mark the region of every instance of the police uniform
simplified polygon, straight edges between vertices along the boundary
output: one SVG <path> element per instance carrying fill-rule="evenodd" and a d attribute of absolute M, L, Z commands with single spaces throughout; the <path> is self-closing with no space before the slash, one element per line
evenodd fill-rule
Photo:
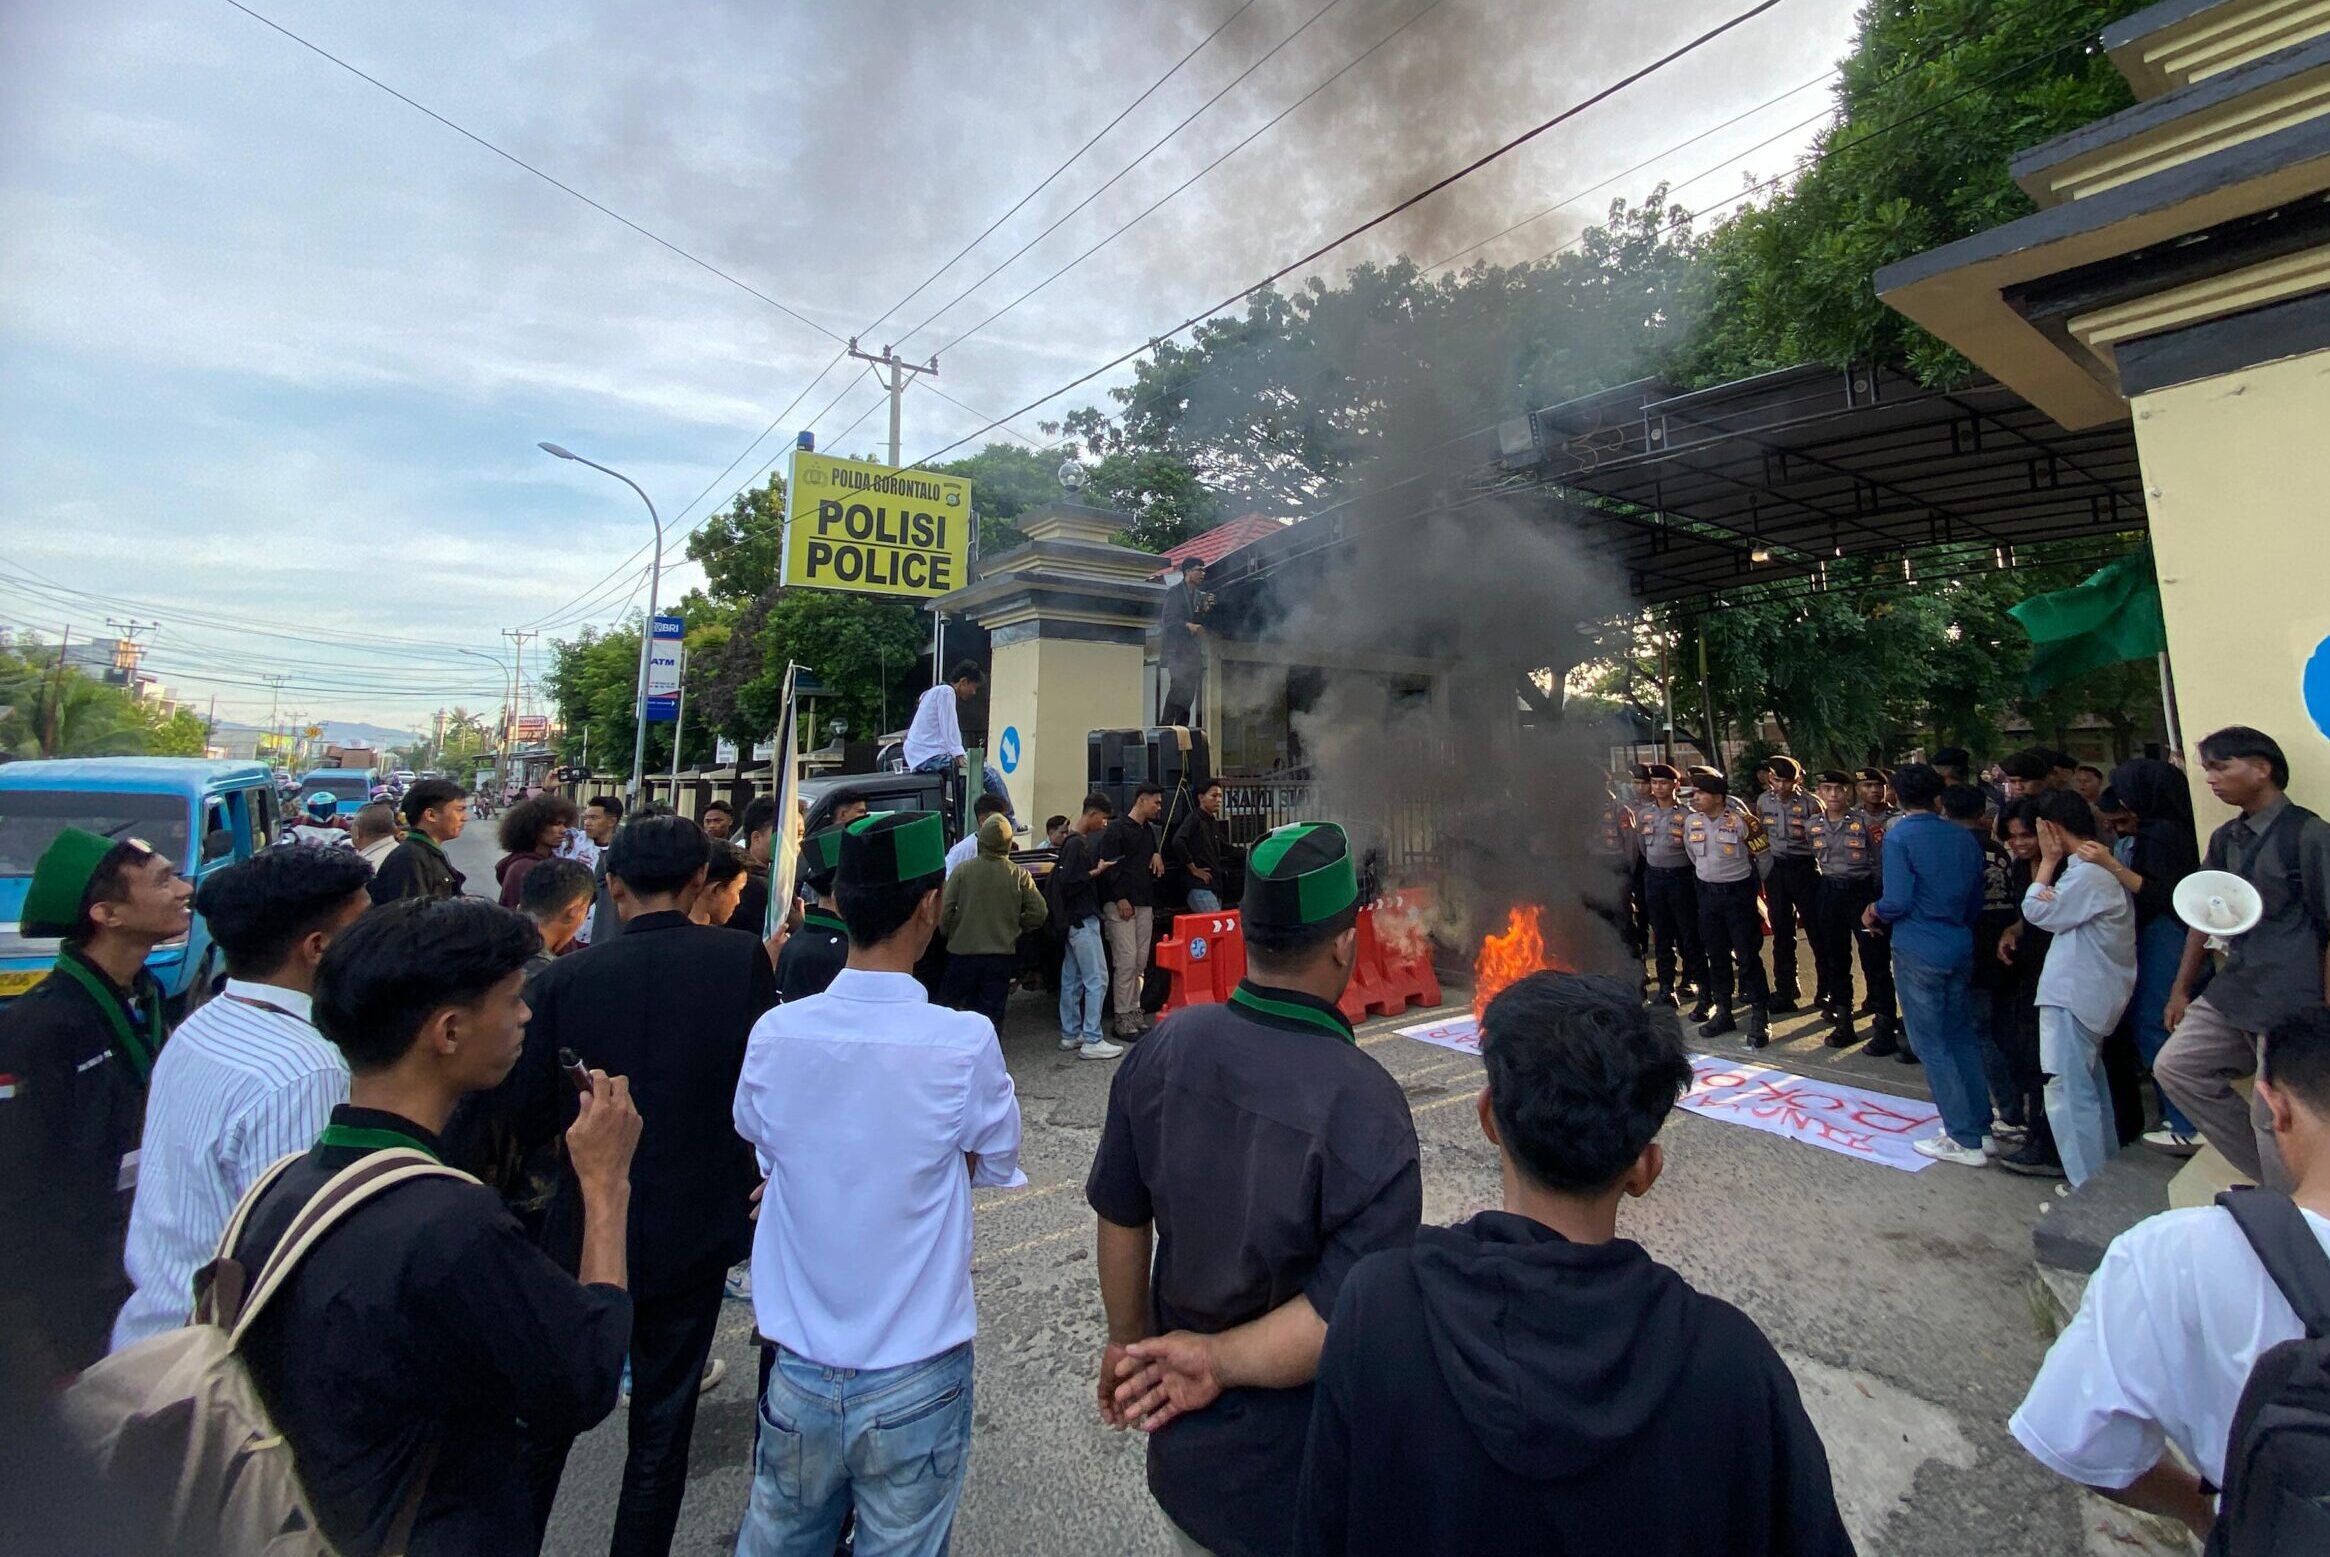
<path fill-rule="evenodd" d="M 1856 1041 L 1853 1026 L 1853 983 L 1851 965 L 1854 946 L 1859 945 L 1864 979 L 1872 993 L 1883 991 L 1890 1009 L 1890 962 L 1883 944 L 1863 934 L 1862 913 L 1881 894 L 1880 845 L 1882 828 L 1856 807 L 1833 819 L 1824 812 L 1814 817 L 1809 829 L 1820 878 L 1811 938 L 1823 995 L 1822 1013 L 1833 1024 L 1827 1044 L 1841 1048 Z M 1819 783 L 1853 785 L 1850 775 L 1830 770 L 1819 775 Z"/>
<path fill-rule="evenodd" d="M 1881 924 L 1872 930 L 1856 920 L 1853 933 L 1860 952 L 1867 995 L 1854 1014 L 1872 1016 L 1875 1032 L 1868 1052 L 1881 1055 L 1895 1052 L 1900 1026 L 1892 973 L 1890 927 Z M 1864 803 L 1856 809 L 1867 830 L 1871 857 L 1878 862 L 1875 877 L 1878 893 L 1882 892 L 1881 842 L 1885 828 L 1901 814 L 1897 808 L 1881 800 L 1875 807 Z M 1891 771 L 1873 766 L 1855 770 L 1856 788 L 1867 782 L 1891 788 Z"/>
<path fill-rule="evenodd" d="M 1640 857 L 1643 866 L 1645 911 L 1654 950 L 1654 961 L 1659 997 L 1670 1000 L 1676 995 L 1678 963 L 1682 981 L 1698 991 L 1702 1004 L 1693 1017 L 1703 1021 L 1708 1014 L 1706 966 L 1698 931 L 1695 872 L 1684 841 L 1691 810 L 1678 800 L 1663 806 L 1652 800 L 1637 806 L 1634 813 Z M 1673 767 L 1657 763 L 1648 769 L 1650 777 L 1671 780 L 1677 776 Z"/>
<path fill-rule="evenodd" d="M 1100 1218 L 1121 1228 L 1155 1228 L 1146 1332 L 1220 1332 L 1259 1319 L 1300 1294 L 1325 1321 L 1345 1278 L 1366 1254 L 1411 1244 L 1421 1217 L 1421 1189 L 1416 1136 L 1403 1090 L 1355 1038 L 1334 1002 L 1268 984 L 1252 971 L 1227 1002 L 1186 1008 L 1165 1019 L 1122 1063 L 1113 1081 L 1086 1199 Z M 1224 1557 L 1275 1557 L 1295 1549 L 1294 1509 L 1313 1391 L 1307 1383 L 1289 1389 L 1235 1388 L 1148 1439 L 1148 1486 L 1169 1519 L 1195 1543 Z M 1268 833 L 1252 850 L 1242 909 L 1247 925 L 1330 929 L 1353 922 L 1358 886 L 1345 838 L 1333 824 L 1297 824 Z"/>
<path fill-rule="evenodd" d="M 1640 858 L 1632 808 L 1613 794 L 1605 799 L 1594 835 L 1594 854 L 1607 866 L 1608 878 L 1595 881 L 1585 895 L 1588 908 L 1612 928 L 1639 964 L 1644 948 L 1640 937 L 1635 888 Z"/>
<path fill-rule="evenodd" d="M 1729 802 L 1728 785 L 1719 773 L 1698 776 L 1698 792 L 1725 795 L 1725 809 L 1711 816 L 1695 807 L 1685 824 L 1684 845 L 1695 872 L 1700 938 L 1705 949 L 1708 977 L 1706 992 L 1714 1014 L 1700 1032 L 1708 1038 L 1739 1030 L 1731 1012 L 1735 983 L 1747 1009 L 1746 1038 L 1750 1047 L 1763 1047 L 1767 1040 L 1765 1007 L 1770 994 L 1761 957 L 1762 925 L 1757 909 L 1755 819 Z"/>
<path fill-rule="evenodd" d="M 125 989 L 72 945 L 65 945 L 47 977 L 0 1013 L 0 1241 L 10 1269 L 0 1299 L 12 1330 L 0 1343 L 10 1360 L 46 1381 L 88 1366 L 105 1356 L 113 1322 L 132 1291 L 123 1263 L 151 1068 L 166 1035 L 163 990 L 143 967 Z M 118 848 L 152 853 L 145 845 L 67 827 L 37 861 L 21 910 L 22 933 L 31 936 L 67 935 L 82 922 L 85 895 L 99 868 Z"/>
<path fill-rule="evenodd" d="M 1758 796 L 1754 805 L 1769 842 L 1765 880 L 1765 899 L 1771 923 L 1773 1011 L 1784 1012 L 1795 1009 L 1800 989 L 1797 973 L 1796 930 L 1800 920 L 1810 941 L 1815 920 L 1819 876 L 1809 835 L 1810 822 L 1819 812 L 1818 803 L 1799 788 L 1785 795 L 1770 790 Z M 1772 773 L 1782 781 L 1800 781 L 1804 770 L 1792 757 L 1776 756 L 1769 760 Z"/>
<path fill-rule="evenodd" d="M 779 1000 L 796 1000 L 824 992 L 848 962 L 848 930 L 836 913 L 813 902 L 804 908 L 801 925 L 787 940 L 775 968 Z M 821 900 L 830 900 L 834 888 L 843 827 L 831 827 L 803 840 L 800 857 L 804 883 Z"/>

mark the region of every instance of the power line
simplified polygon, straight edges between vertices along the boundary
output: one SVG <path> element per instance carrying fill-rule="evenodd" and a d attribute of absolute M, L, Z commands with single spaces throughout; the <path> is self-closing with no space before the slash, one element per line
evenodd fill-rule
<path fill-rule="evenodd" d="M 843 336 L 611 208 L 502 147 L 473 132 L 238 0 L 223 0 L 228 5 L 506 161 L 567 194 L 645 238 L 832 340 L 842 340 Z"/>
<path fill-rule="evenodd" d="M 1763 0 L 1592 94 L 1266 276 L 1146 342 L 1123 353 L 1016 410 L 1010 416 L 1023 415 L 1129 361 L 1156 344 L 1181 333 L 1394 218 L 1446 188 L 1758 16 L 1775 8 L 1782 0 Z M 1002 424 L 1000 418 L 914 462 L 923 465 Z"/>
<path fill-rule="evenodd" d="M 1246 0 L 1131 102 L 1051 172 L 929 276 L 858 333 L 867 337 L 893 314 L 916 297 L 1046 189 L 1107 134 L 1158 91 L 1193 58 L 1252 7 L 1256 0 Z"/>
<path fill-rule="evenodd" d="M 944 353 L 982 331 L 1075 269 L 1221 165 L 1373 55 L 1441 4 L 1442 0 L 1428 0 L 1377 41 L 1167 193 L 1036 284 L 939 348 Z"/>
<path fill-rule="evenodd" d="M 1304 33 L 1342 0 L 1327 0 L 1291 33 L 1265 53 L 1118 172 L 956 296 L 905 333 L 896 344 L 903 344 L 971 295 L 1121 180 L 1291 43 Z"/>

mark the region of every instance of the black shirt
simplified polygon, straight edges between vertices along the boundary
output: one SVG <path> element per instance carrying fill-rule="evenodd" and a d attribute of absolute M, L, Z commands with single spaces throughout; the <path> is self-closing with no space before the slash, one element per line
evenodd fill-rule
<path fill-rule="evenodd" d="M 1203 868 L 1213 878 L 1209 881 L 1198 881 L 1193 877 L 1193 884 L 1202 889 L 1219 892 L 1221 887 L 1222 855 L 1220 822 L 1200 808 L 1192 811 L 1176 831 L 1173 841 L 1173 851 L 1176 862 L 1187 868 Z"/>
<path fill-rule="evenodd" d="M 1167 666 L 1193 666 L 1203 661 L 1203 634 L 1189 632 L 1189 623 L 1202 620 L 1204 614 L 1199 608 L 1198 591 L 1185 580 L 1168 590 L 1160 610 L 1160 657 Z"/>
<path fill-rule="evenodd" d="M 647 1299 L 690 1288 L 748 1257 L 751 1248 L 750 1195 L 761 1180 L 752 1150 L 735 1132 L 732 1108 L 749 1032 L 776 1000 L 774 973 L 760 938 L 690 922 L 685 914 L 669 911 L 635 915 L 615 937 L 559 959 L 527 992 L 533 1010 L 521 1063 L 551 1063 L 562 1046 L 596 1068 L 625 1076 L 644 1125 L 632 1165 L 629 1248 L 632 1292 Z M 548 1245 L 569 1268 L 579 1255 L 582 1221 L 579 1189 L 569 1175 L 554 1195 L 546 1217 Z M 578 1111 L 572 1088 L 552 1089 L 559 1106 L 553 1128 L 563 1131 Z"/>
<path fill-rule="evenodd" d="M 1157 1224 L 1152 1300 L 1154 1330 L 1216 1333 L 1262 1317 L 1300 1292 L 1323 1318 L 1333 1312 L 1341 1283 L 1363 1256 L 1411 1242 L 1421 1217 L 1417 1140 L 1405 1096 L 1393 1078 L 1355 1043 L 1337 1008 L 1312 996 L 1246 982 L 1227 1005 L 1188 1008 L 1168 1018 L 1121 1063 L 1111 1088 L 1102 1137 L 1088 1180 L 1086 1198 L 1100 1217 L 1123 1227 Z M 1286 1390 L 1236 1389 L 1149 1439 L 1150 1490 L 1173 1521 L 1219 1557 L 1268 1557 L 1294 1548 L 1293 1503 L 1312 1391 L 1308 1386 Z"/>
<path fill-rule="evenodd" d="M 1136 909 L 1155 905 L 1157 878 L 1150 868 L 1159 851 L 1154 825 L 1124 816 L 1111 821 L 1102 834 L 1098 856 L 1112 866 L 1099 880 L 1101 896 L 1111 903 L 1124 901 Z"/>
<path fill-rule="evenodd" d="M 579 1434 L 614 1407 L 631 1326 L 632 1301 L 619 1287 L 580 1285 L 531 1242 L 492 1191 L 478 1184 L 435 1178 L 402 1184 L 355 1211 L 315 1247 L 252 1326 L 243 1351 L 273 1420 L 294 1449 L 303 1487 L 335 1549 L 356 1557 L 378 1552 L 431 1443 L 437 1449 L 409 1549 L 413 1556 L 531 1551 L 534 1540 L 531 1485 L 518 1473 L 521 1419 L 544 1436 Z M 254 1273 L 307 1199 L 367 1149 L 320 1143 L 273 1185 L 254 1210 L 239 1254 Z M 332 1123 L 399 1134 L 433 1153 L 439 1144 L 424 1128 L 393 1114 L 341 1104 Z"/>
<path fill-rule="evenodd" d="M 0 1348 L 34 1375 L 47 1378 L 87 1366 L 105 1355 L 114 1319 L 132 1290 L 122 1265 L 151 1065 L 164 994 L 144 969 L 126 992 L 74 948 L 59 952 L 60 967 L 0 1013 L 0 1265 Z M 132 1036 L 129 1047 L 90 986 L 92 982 L 113 1005 Z"/>
<path fill-rule="evenodd" d="M 804 909 L 802 925 L 788 940 L 780 955 L 776 971 L 776 989 L 779 1000 L 789 1001 L 823 993 L 846 964 L 849 947 L 846 928 L 833 912 L 813 905 Z"/>
<path fill-rule="evenodd" d="M 1783 1360 L 1746 1314 L 1698 1292 L 1627 1239 L 1579 1245 L 1522 1216 L 1491 1210 L 1455 1227 L 1424 1229 L 1409 1248 L 1368 1257 L 1342 1286 L 1320 1363 L 1295 1527 L 1305 1557 L 1453 1557 L 1557 1550 L 1573 1556 L 1844 1557 L 1853 1550 L 1836 1506 L 1826 1455 Z"/>
<path fill-rule="evenodd" d="M 434 839 L 416 829 L 383 859 L 368 888 L 376 905 L 410 897 L 447 898 L 460 895 L 465 879 Z"/>
<path fill-rule="evenodd" d="M 1098 859 L 1091 836 L 1071 831 L 1061 847 L 1058 860 L 1050 879 L 1056 883 L 1055 894 L 1064 923 L 1071 928 L 1100 914 L 1098 879 L 1091 872 Z"/>

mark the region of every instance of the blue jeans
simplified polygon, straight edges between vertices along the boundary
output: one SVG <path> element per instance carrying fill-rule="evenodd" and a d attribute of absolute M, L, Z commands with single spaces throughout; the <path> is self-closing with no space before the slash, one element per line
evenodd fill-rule
<path fill-rule="evenodd" d="M 992 764 L 982 764 L 982 787 L 984 792 L 995 796 L 1005 804 L 1008 814 L 1016 816 L 1007 787 L 999 770 Z M 939 773 L 948 771 L 954 767 L 955 759 L 946 755 L 927 759 L 912 770 L 918 773 Z"/>
<path fill-rule="evenodd" d="M 2163 1022 L 2163 1013 L 2185 945 L 2187 928 L 2172 914 L 2161 914 L 2139 929 L 2137 941 L 2137 981 L 2128 1011 L 2140 1059 L 2148 1071 L 2170 1036 Z M 2164 1126 L 2188 1136 L 2198 1136 L 2199 1130 L 2155 1082 Z"/>
<path fill-rule="evenodd" d="M 760 1433 L 749 1508 L 737 1538 L 736 1557 L 831 1557 L 848 1510 L 856 1506 L 856 1551 L 863 1557 L 945 1557 L 967 1464 L 973 1421 L 973 1350 L 967 1342 L 929 1359 L 889 1369 L 863 1370 L 824 1367 L 781 1347 L 758 1409 Z"/>
<path fill-rule="evenodd" d="M 2044 1092 L 2048 1118 L 2068 1181 L 2075 1188 L 2094 1175 L 2119 1149 L 2114 1110 L 2101 1058 L 2102 1036 L 2087 1029 L 2066 1009 L 2042 1005 L 2038 1010 L 2042 1069 L 2048 1074 Z"/>
<path fill-rule="evenodd" d="M 1092 916 L 1071 927 L 1062 964 L 1060 1002 L 1061 1036 L 1092 1044 L 1102 1041 L 1102 1020 L 1108 985 L 1108 967 L 1100 919 Z"/>
<path fill-rule="evenodd" d="M 1945 1130 L 1956 1145 L 1979 1149 L 1988 1132 L 1991 1113 L 1981 1048 L 1969 1013 L 1970 969 L 1963 966 L 1926 962 L 1897 943 L 1893 954 L 1895 981 L 1906 1034 L 1918 1059 L 1925 1065 L 1929 1084 Z"/>
<path fill-rule="evenodd" d="M 1188 911 L 1195 913 L 1218 913 L 1222 911 L 1222 906 L 1219 896 L 1214 891 L 1204 888 L 1191 888 L 1188 894 Z"/>

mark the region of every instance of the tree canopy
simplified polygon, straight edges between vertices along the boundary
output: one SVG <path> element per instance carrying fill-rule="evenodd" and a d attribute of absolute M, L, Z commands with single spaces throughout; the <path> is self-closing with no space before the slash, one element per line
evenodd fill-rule
<path fill-rule="evenodd" d="M 12 640 L 0 633 L 0 752 L 9 758 L 129 756 L 138 755 L 202 757 L 210 727 L 202 716 L 182 708 L 165 712 L 159 703 L 134 696 L 128 689 L 90 676 L 72 665 L 59 663 L 59 650 L 34 637 Z"/>

